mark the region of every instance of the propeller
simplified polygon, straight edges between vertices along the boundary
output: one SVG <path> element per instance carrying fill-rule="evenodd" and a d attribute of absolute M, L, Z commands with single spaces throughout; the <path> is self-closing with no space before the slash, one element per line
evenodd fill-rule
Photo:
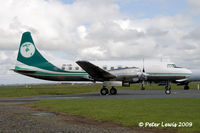
<path fill-rule="evenodd" d="M 145 73 L 144 62 L 144 57 L 143 60 L 143 73 Z"/>
<path fill-rule="evenodd" d="M 138 74 L 140 78 L 140 80 L 146 80 L 148 75 L 145 70 L 144 61 L 144 57 L 143 60 L 142 71 Z"/>
<path fill-rule="evenodd" d="M 144 59 L 143 57 L 143 64 L 142 71 L 140 76 L 140 80 L 142 80 L 142 88 L 140 89 L 144 90 L 144 84 L 146 79 L 147 81 L 147 76 L 149 75 L 145 72 Z"/>

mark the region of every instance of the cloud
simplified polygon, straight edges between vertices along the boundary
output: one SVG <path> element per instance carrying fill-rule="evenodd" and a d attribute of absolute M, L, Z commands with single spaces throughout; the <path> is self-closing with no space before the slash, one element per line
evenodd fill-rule
<path fill-rule="evenodd" d="M 200 1 L 194 0 L 187 0 L 191 5 L 196 6 L 200 6 Z"/>
<path fill-rule="evenodd" d="M 200 62 L 199 57 L 200 46 L 199 39 L 199 27 L 194 24 L 196 24 L 194 19 L 184 14 L 177 14 L 172 16 L 168 16 L 160 14 L 154 15 L 156 17 L 142 18 L 135 18 L 127 14 L 121 12 L 120 7 L 116 0 L 103 0 L 99 1 L 87 0 L 77 0 L 70 4 L 65 4 L 58 0 L 22 0 L 18 1 L 10 0 L 5 1 L 0 0 L 1 5 L 0 12 L 1 21 L 0 22 L 0 60 L 2 65 L 8 64 L 13 65 L 15 61 L 14 54 L 16 57 L 20 41 L 21 34 L 26 31 L 31 31 L 35 43 L 38 48 L 48 54 L 48 51 L 58 52 L 64 59 L 70 59 L 113 60 L 141 60 L 143 57 L 149 59 L 166 57 L 179 64 L 190 67 L 199 66 Z M 197 13 L 200 5 L 196 0 L 188 0 L 191 6 L 194 6 Z M 155 0 L 154 2 L 159 1 L 168 1 L 162 0 Z M 195 61 L 188 63 L 191 59 Z M 8 54 L 7 51 L 11 51 Z M 127 2 L 129 5 L 129 0 Z"/>
<path fill-rule="evenodd" d="M 0 51 L 0 58 L 1 62 L 9 58 L 8 57 L 3 51 L 2 51 Z"/>
<path fill-rule="evenodd" d="M 106 51 L 102 48 L 98 46 L 93 47 L 87 48 L 86 48 L 82 50 L 81 51 L 81 55 L 84 57 L 90 57 L 94 59 L 95 58 L 102 59 L 100 58 L 105 58 L 105 53 Z"/>
<path fill-rule="evenodd" d="M 106 51 L 105 54 L 106 54 L 105 59 L 136 59 L 145 57 L 148 58 L 159 58 L 162 56 L 166 56 L 171 55 L 170 58 L 173 58 L 173 54 L 177 51 L 180 45 L 184 44 L 182 38 L 186 34 L 189 29 L 185 28 L 193 23 L 190 18 L 179 15 L 174 16 L 158 16 L 154 18 L 148 19 L 120 19 L 112 21 L 100 22 L 92 24 L 87 30 L 87 35 L 85 39 L 88 45 L 84 45 L 87 47 L 96 46 L 103 46 Z"/>
<path fill-rule="evenodd" d="M 4 21 L 0 22 L 0 33 L 3 38 L 0 43 L 5 44 L 0 46 L 1 49 L 10 50 L 17 50 L 18 48 L 21 33 L 28 30 L 32 32 L 33 37 L 38 48 L 44 50 L 64 51 L 76 56 L 80 56 L 80 58 L 92 58 L 109 59 L 118 58 L 122 59 L 127 58 L 139 58 L 140 56 L 149 57 L 156 57 L 155 50 L 160 55 L 166 56 L 164 55 L 171 50 L 165 49 L 163 53 L 159 53 L 160 49 L 168 47 L 169 49 L 178 43 L 186 30 L 185 27 L 192 24 L 191 19 L 183 16 L 184 15 L 168 16 L 159 15 L 153 18 L 134 19 L 127 15 L 120 12 L 120 6 L 114 1 L 109 1 L 105 0 L 96 2 L 89 0 L 85 1 L 81 0 L 77 0 L 71 4 L 63 4 L 62 2 L 54 0 L 49 1 L 39 0 L 22 0 L 18 2 L 11 0 L 4 3 L 1 9 L 1 16 Z M 86 54 L 85 50 L 90 50 L 93 48 L 100 53 L 101 49 L 104 56 L 97 56 L 94 54 Z M 5 14 L 2 12 L 6 12 L 10 15 Z"/>
<path fill-rule="evenodd" d="M 187 1 L 190 5 L 191 6 L 190 9 L 190 13 L 192 13 L 194 15 L 199 15 L 200 13 L 200 1 L 196 0 L 187 0 Z"/>
<path fill-rule="evenodd" d="M 186 36 L 183 37 L 186 39 L 188 39 L 196 41 L 200 41 L 200 27 L 196 27 L 194 28 L 190 31 L 188 32 Z"/>

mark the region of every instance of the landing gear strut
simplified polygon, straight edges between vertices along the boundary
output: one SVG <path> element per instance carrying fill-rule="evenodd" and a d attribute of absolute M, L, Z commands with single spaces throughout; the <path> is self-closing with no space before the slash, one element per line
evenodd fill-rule
<path fill-rule="evenodd" d="M 144 81 L 142 81 L 142 83 L 141 90 L 145 90 L 144 83 Z"/>
<path fill-rule="evenodd" d="M 187 83 L 184 87 L 184 90 L 189 90 L 189 87 Z"/>
<path fill-rule="evenodd" d="M 165 87 L 165 92 L 167 95 L 171 94 L 171 89 L 170 82 L 168 81 L 166 86 Z"/>

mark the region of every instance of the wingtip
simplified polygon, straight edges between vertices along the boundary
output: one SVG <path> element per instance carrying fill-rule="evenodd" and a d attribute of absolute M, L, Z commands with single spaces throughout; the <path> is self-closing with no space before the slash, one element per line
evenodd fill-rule
<path fill-rule="evenodd" d="M 89 62 L 84 60 L 83 60 L 80 60 L 76 61 L 76 63 Z"/>

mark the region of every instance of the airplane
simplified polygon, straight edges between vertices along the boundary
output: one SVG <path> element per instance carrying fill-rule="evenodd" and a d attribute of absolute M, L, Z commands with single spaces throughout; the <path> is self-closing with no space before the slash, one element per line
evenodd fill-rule
<path fill-rule="evenodd" d="M 194 82 L 199 82 L 200 80 L 200 70 L 198 69 L 192 69 L 191 72 L 192 70 L 192 75 L 189 77 L 184 79 L 176 80 L 174 83 L 178 85 L 184 85 L 184 90 L 189 90 L 190 89 L 189 84 L 189 83 Z"/>
<path fill-rule="evenodd" d="M 17 62 L 13 71 L 17 73 L 35 78 L 54 81 L 83 81 L 102 82 L 103 86 L 99 93 L 102 95 L 106 95 L 108 94 L 113 95 L 117 95 L 117 89 L 114 87 L 121 86 L 125 86 L 130 87 L 130 84 L 136 83 L 140 83 L 142 84 L 141 88 L 144 89 L 144 82 L 153 82 L 158 83 L 163 81 L 166 83 L 165 88 L 165 93 L 170 95 L 171 91 L 171 82 L 175 82 L 178 80 L 182 80 L 190 77 L 192 73 L 189 69 L 178 67 L 173 63 L 162 63 L 153 65 L 149 67 L 144 68 L 144 60 L 143 63 L 143 68 L 136 67 L 130 66 L 132 67 L 112 67 L 114 66 L 108 67 L 104 67 L 106 66 L 101 67 L 95 64 L 88 61 L 80 60 L 76 61 L 76 66 L 68 65 L 64 65 L 60 68 L 51 63 L 39 52 L 34 43 L 30 32 L 23 32 L 22 36 L 19 49 L 17 58 Z M 110 91 L 105 87 L 111 87 Z"/>

